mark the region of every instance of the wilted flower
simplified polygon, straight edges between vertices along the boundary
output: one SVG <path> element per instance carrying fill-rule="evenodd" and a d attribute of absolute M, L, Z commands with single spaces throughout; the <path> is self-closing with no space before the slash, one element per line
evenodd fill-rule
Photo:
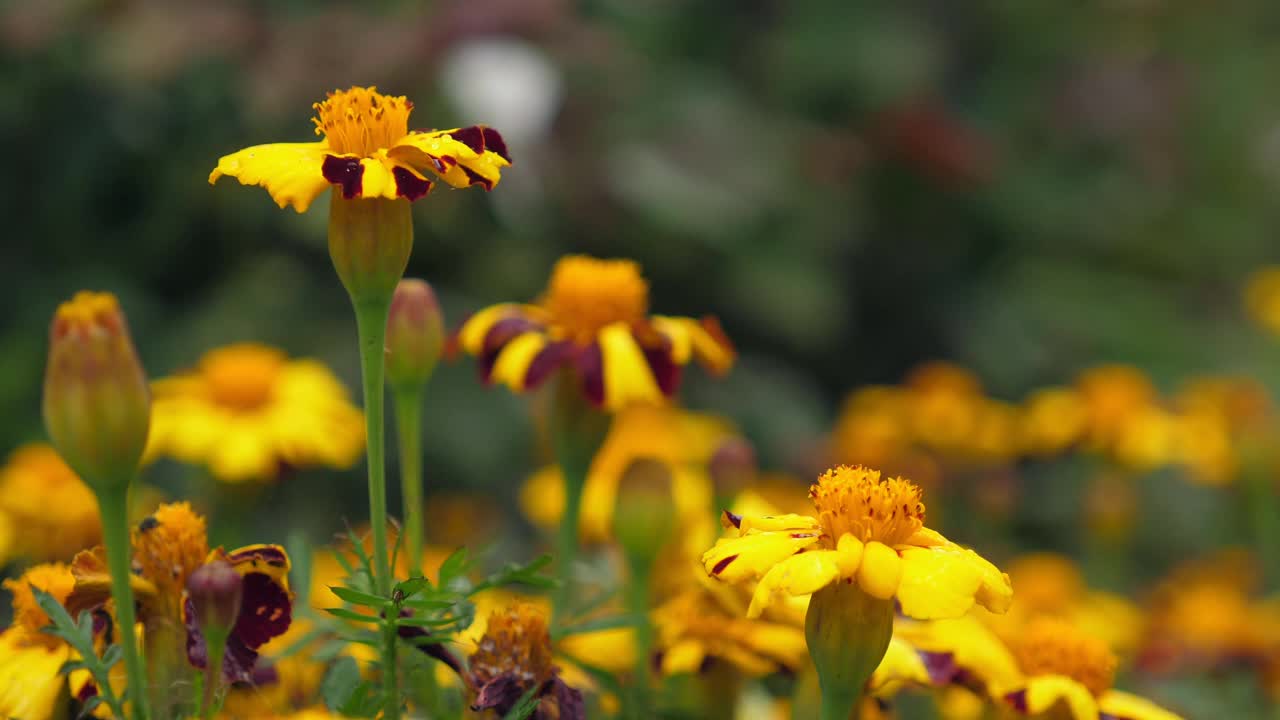
<path fill-rule="evenodd" d="M 540 701 L 532 717 L 538 720 L 581 720 L 586 717 L 581 693 L 562 681 L 552 660 L 551 641 L 545 612 L 530 604 L 518 602 L 490 616 L 486 633 L 479 641 L 476 651 L 471 655 L 469 665 L 470 684 L 474 693 L 472 709 L 476 711 L 492 710 L 496 718 L 506 715 L 526 692 L 533 690 Z"/>

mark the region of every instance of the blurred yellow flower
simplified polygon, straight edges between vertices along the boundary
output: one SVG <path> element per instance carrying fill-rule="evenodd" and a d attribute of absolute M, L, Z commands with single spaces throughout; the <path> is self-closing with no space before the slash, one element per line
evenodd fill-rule
<path fill-rule="evenodd" d="M 1280 334 L 1280 267 L 1268 266 L 1259 269 L 1252 273 L 1246 282 L 1243 295 L 1245 309 L 1253 320 L 1274 333 Z"/>
<path fill-rule="evenodd" d="M 236 178 L 244 185 L 263 185 L 281 208 L 290 205 L 299 213 L 306 211 L 315 198 L 332 185 L 338 185 L 345 199 L 402 198 L 413 201 L 427 194 L 435 183 L 427 177 L 428 171 L 455 188 L 478 184 L 490 190 L 499 182 L 501 169 L 511 164 L 505 142 L 496 130 L 480 125 L 448 130 L 410 131 L 407 123 L 414 104 L 402 96 L 385 96 L 372 87 L 354 87 L 329 93 L 326 100 L 313 104 L 315 133 L 323 138 L 317 142 L 265 144 L 250 147 L 222 157 L 208 178 L 211 185 L 224 175 Z"/>
<path fill-rule="evenodd" d="M 1077 379 L 1075 386 L 1083 402 L 1087 419 L 1085 432 L 1087 442 L 1094 450 L 1109 451 L 1118 443 L 1130 424 L 1145 412 L 1157 405 L 1157 393 L 1147 376 L 1136 368 L 1122 365 L 1103 365 L 1084 371 Z"/>
<path fill-rule="evenodd" d="M 30 567 L 20 578 L 4 580 L 4 585 L 13 595 L 13 624 L 0 633 L 0 717 L 28 720 L 50 720 L 65 712 L 68 679 L 59 672 L 62 665 L 73 657 L 71 648 L 61 639 L 41 632 L 51 621 L 36 603 L 31 587 L 39 588 L 64 603 L 74 584 L 70 570 L 66 564 L 43 564 Z"/>
<path fill-rule="evenodd" d="M 974 552 L 957 545 L 924 526 L 925 509 L 919 488 L 905 479 L 882 479 L 879 472 L 860 467 L 841 466 L 824 473 L 809 491 L 817 517 L 794 515 L 757 517 L 729 515 L 729 521 L 739 530 L 739 537 L 719 540 L 701 559 L 708 574 L 733 583 L 760 579 L 747 612 L 749 617 L 757 617 L 780 595 L 808 595 L 839 581 L 855 582 L 869 596 L 881 599 L 896 598 L 900 611 L 909 617 L 930 618 L 961 616 L 976 603 L 999 613 L 1008 608 L 1012 592 L 1007 576 Z"/>
<path fill-rule="evenodd" d="M 595 405 L 615 412 L 632 403 L 660 404 L 677 390 L 683 366 L 695 359 L 717 375 L 729 371 L 736 354 L 715 320 L 649 315 L 648 285 L 635 262 L 628 260 L 603 260 L 577 255 L 559 259 L 542 298 L 535 304 L 506 303 L 487 307 L 470 317 L 457 332 L 457 343 L 465 352 L 478 358 L 481 377 L 487 383 L 497 381 L 517 392 L 532 391 L 563 368 L 577 377 L 584 395 Z"/>
<path fill-rule="evenodd" d="M 1073 389 L 1064 387 L 1050 387 L 1035 391 L 1024 401 L 1020 428 L 1022 449 L 1034 455 L 1048 455 L 1063 452 L 1078 442 L 1086 427 L 1088 418 L 1084 401 L 1080 393 Z"/>
<path fill-rule="evenodd" d="M 802 623 L 790 624 L 763 618 L 750 619 L 743 616 L 748 601 L 729 586 L 699 586 L 685 590 L 652 611 L 651 618 L 656 632 L 654 646 L 659 670 L 668 675 L 699 672 L 708 661 L 725 662 L 746 676 L 761 676 L 784 670 L 796 671 L 807 661 L 808 652 Z"/>
<path fill-rule="evenodd" d="M 44 444 L 31 444 L 16 449 L 0 469 L 0 527 L 9 541 L 0 545 L 0 562 L 18 556 L 39 562 L 70 561 L 76 553 L 99 543 L 103 534 L 96 496 L 66 464 L 52 447 Z"/>
<path fill-rule="evenodd" d="M 659 462 L 671 475 L 672 500 L 677 518 L 686 526 L 712 517 L 713 489 L 707 466 L 715 452 L 725 440 L 736 434 L 727 420 L 670 407 L 634 405 L 620 411 L 612 422 L 604 442 L 590 466 L 583 491 L 580 535 L 585 542 L 601 542 L 611 539 L 619 485 L 623 477 L 634 464 L 647 460 Z M 521 507 L 529 518 L 540 527 L 551 530 L 558 525 L 564 506 L 564 481 L 558 466 L 548 466 L 530 477 L 520 494 Z"/>
<path fill-rule="evenodd" d="M 315 360 L 289 359 L 283 352 L 263 345 L 246 343 L 227 346 L 206 353 L 194 369 L 153 383 L 154 401 L 148 456 L 167 455 L 185 462 L 207 465 L 214 476 L 229 483 L 275 478 L 286 468 L 319 465 L 344 469 L 352 466 L 364 451 L 364 423 L 361 411 L 350 403 L 347 391 L 329 369 Z"/>

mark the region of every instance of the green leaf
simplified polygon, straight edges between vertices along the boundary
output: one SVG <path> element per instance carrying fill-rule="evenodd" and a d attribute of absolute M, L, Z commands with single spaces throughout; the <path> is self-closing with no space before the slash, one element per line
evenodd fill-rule
<path fill-rule="evenodd" d="M 454 551 L 442 564 L 438 573 L 439 587 L 449 587 L 455 579 L 464 576 L 471 566 L 468 549 L 464 546 Z"/>
<path fill-rule="evenodd" d="M 290 585 L 295 591 L 295 598 L 294 602 L 296 607 L 306 607 L 309 603 L 309 591 L 311 586 L 312 564 L 312 558 L 311 545 L 305 533 L 296 530 L 289 533 L 286 539 L 286 549 L 291 561 L 290 580 Z"/>
<path fill-rule="evenodd" d="M 413 597 L 426 588 L 430 587 L 431 581 L 424 577 L 415 577 L 404 581 L 398 582 L 395 586 L 394 590 L 399 592 L 403 601 Z"/>
<path fill-rule="evenodd" d="M 352 604 L 380 609 L 384 609 L 390 605 L 390 600 L 371 593 L 368 593 L 343 586 L 331 586 L 330 590 L 341 599 Z"/>
<path fill-rule="evenodd" d="M 545 554 L 526 564 L 509 563 L 500 570 L 487 578 L 473 588 L 469 594 L 473 594 L 484 589 L 515 584 L 521 584 L 544 588 L 551 588 L 557 586 L 557 581 L 550 577 L 540 574 L 540 570 L 551 562 L 552 558 L 550 554 Z"/>
<path fill-rule="evenodd" d="M 324 611 L 334 616 L 353 622 L 379 624 L 381 622 L 379 617 L 360 613 L 344 608 L 325 608 Z"/>
<path fill-rule="evenodd" d="M 457 619 L 452 617 L 444 618 L 418 617 L 401 617 L 396 620 L 398 626 L 411 627 L 436 628 L 457 623 Z"/>
<path fill-rule="evenodd" d="M 332 711 L 341 712 L 355 694 L 362 681 L 358 665 L 354 659 L 349 657 L 341 657 L 329 669 L 322 682 L 321 689 L 321 695 L 327 708 Z"/>

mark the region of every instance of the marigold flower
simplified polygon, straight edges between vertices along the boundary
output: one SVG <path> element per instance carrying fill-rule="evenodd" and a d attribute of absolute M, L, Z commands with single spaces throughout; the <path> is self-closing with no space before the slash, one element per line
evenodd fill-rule
<path fill-rule="evenodd" d="M 714 373 L 728 372 L 736 353 L 713 317 L 701 319 L 648 315 L 648 286 L 635 262 L 627 260 L 600 260 L 584 256 L 567 256 L 557 262 L 543 297 L 533 305 L 503 303 L 476 312 L 458 331 L 457 342 L 464 351 L 478 358 L 481 378 L 486 383 L 497 381 L 517 392 L 534 390 L 563 367 L 577 376 L 585 396 L 596 406 L 616 411 L 631 403 L 660 403 L 677 390 L 683 366 L 695 358 Z"/>
<path fill-rule="evenodd" d="M 75 582 L 66 564 L 44 564 L 31 567 L 17 579 L 6 579 L 3 584 L 13 595 L 13 624 L 0 633 L 0 716 L 30 720 L 52 720 L 69 681 L 60 672 L 62 665 L 73 657 L 71 648 L 59 638 L 41 632 L 51 621 L 36 603 L 32 587 L 38 588 L 64 603 Z"/>
<path fill-rule="evenodd" d="M 238 179 L 242 184 L 263 186 L 281 208 L 290 205 L 299 213 L 306 211 L 315 198 L 332 185 L 338 186 L 344 199 L 419 199 L 435 186 L 428 173 L 457 188 L 478 185 L 490 190 L 499 183 L 501 169 L 512 163 L 506 145 L 498 131 L 481 125 L 434 131 L 409 130 L 409 116 L 414 104 L 404 97 L 383 95 L 374 88 L 354 87 L 329 93 L 328 98 L 313 105 L 316 115 L 312 120 L 319 141 L 306 143 L 280 143 L 253 146 L 222 157 L 208 178 L 211 185 L 224 175 Z"/>
<path fill-rule="evenodd" d="M 185 462 L 207 464 L 214 476 L 224 481 L 237 482 L 278 477 L 284 468 L 319 465 L 343 469 L 353 466 L 364 449 L 364 425 L 362 412 L 350 403 L 347 391 L 329 369 L 315 360 L 289 358 L 281 351 L 262 345 L 243 342 L 206 352 L 194 369 L 156 381 L 149 456 L 168 455 Z"/>
<path fill-rule="evenodd" d="M 619 484 L 629 468 L 641 461 L 657 461 L 671 472 L 672 503 L 677 517 L 684 526 L 704 520 L 712 506 L 713 491 L 707 467 L 716 450 L 724 440 L 736 436 L 732 427 L 722 419 L 675 408 L 636 405 L 625 408 L 615 416 L 604 442 L 591 463 L 583 490 L 580 534 L 584 541 L 603 542 L 612 537 Z M 548 529 L 558 526 L 564 506 L 564 482 L 559 467 L 549 466 L 535 473 L 526 483 L 520 494 L 521 507 L 534 523 Z"/>
<path fill-rule="evenodd" d="M 102 542 L 102 529 L 97 500 L 90 488 L 71 470 L 52 447 L 44 444 L 30 444 L 14 450 L 0 471 L 0 522 L 13 528 L 10 541 L 0 552 L 0 558 L 23 557 L 40 562 L 69 561 L 77 552 Z"/>
<path fill-rule="evenodd" d="M 476 712 L 492 710 L 497 718 L 504 716 L 527 691 L 536 688 L 536 695 L 542 699 L 532 717 L 541 720 L 582 720 L 586 717 L 581 693 L 562 681 L 552 660 L 551 642 L 545 612 L 529 603 L 517 603 L 490 616 L 487 630 L 469 661 L 470 684 L 475 693 L 472 708 Z"/>
<path fill-rule="evenodd" d="M 841 466 L 825 472 L 809 490 L 817 516 L 790 515 L 761 517 L 727 516 L 740 536 L 721 540 L 701 558 L 709 575 L 731 582 L 760 578 L 747 614 L 756 618 L 780 595 L 808 595 L 841 580 L 853 581 L 870 596 L 883 599 L 896 598 L 904 615 L 923 619 L 960 616 L 977 603 L 999 613 L 1008 608 L 1012 592 L 1007 576 L 971 550 L 960 547 L 924 525 L 925 508 L 919 487 L 904 479 L 882 479 L 879 472 L 862 467 Z"/>
<path fill-rule="evenodd" d="M 133 479 L 147 440 L 150 410 L 150 399 L 145 376 L 116 297 L 108 293 L 81 292 L 57 308 L 50 331 L 50 346 L 44 385 L 43 417 L 54 446 L 73 469 L 95 487 L 124 487 Z"/>
<path fill-rule="evenodd" d="M 802 627 L 765 618 L 750 619 L 742 616 L 746 601 L 729 588 L 696 587 L 687 589 L 654 609 L 651 616 L 656 632 L 654 648 L 659 669 L 666 675 L 698 672 L 710 661 L 723 661 L 747 676 L 762 676 L 784 670 L 796 671 L 804 665 L 808 652 Z"/>

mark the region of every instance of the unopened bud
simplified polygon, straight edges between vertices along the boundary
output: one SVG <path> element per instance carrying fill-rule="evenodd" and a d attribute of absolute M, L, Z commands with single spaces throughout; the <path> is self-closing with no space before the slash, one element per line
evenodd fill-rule
<path fill-rule="evenodd" d="M 619 482 L 614 520 L 614 528 L 616 539 L 630 558 L 643 561 L 653 559 L 672 536 L 676 521 L 673 503 L 672 475 L 668 467 L 657 461 L 644 459 L 632 463 L 623 474 Z"/>
<path fill-rule="evenodd" d="M 386 339 L 386 377 L 392 387 L 411 389 L 424 385 L 430 377 L 443 351 L 445 336 L 443 319 L 435 294 L 429 284 L 419 279 L 404 279 L 398 284 L 392 298 L 388 320 Z"/>
<path fill-rule="evenodd" d="M 108 293 L 80 292 L 57 309 L 51 328 L 49 353 L 44 386 L 43 411 L 48 434 L 60 455 L 94 490 L 127 485 L 135 474 L 146 444 L 150 420 L 150 395 L 147 381 L 116 298 Z"/>
<path fill-rule="evenodd" d="M 214 560 L 194 570 L 188 577 L 187 590 L 191 601 L 195 619 L 206 637 L 227 634 L 233 628 L 239 615 L 242 599 L 243 577 L 225 560 Z"/>

